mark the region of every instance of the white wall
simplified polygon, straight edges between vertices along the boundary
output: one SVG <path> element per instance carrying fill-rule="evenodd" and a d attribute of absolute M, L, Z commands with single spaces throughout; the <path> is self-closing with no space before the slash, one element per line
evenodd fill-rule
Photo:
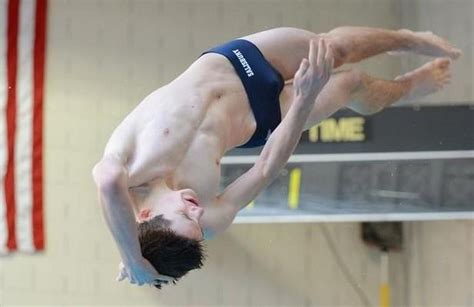
<path fill-rule="evenodd" d="M 472 16 L 474 12 L 474 1 L 470 0 L 400 0 L 401 8 L 401 27 L 408 28 L 418 31 L 431 31 L 449 39 L 449 41 L 462 50 L 464 54 L 460 59 L 453 64 L 453 73 L 452 84 L 444 90 L 438 94 L 423 98 L 418 104 L 423 105 L 443 105 L 474 104 L 473 80 L 474 62 L 474 52 L 473 48 L 474 36 L 474 22 Z M 402 67 L 406 70 L 419 65 L 428 60 L 422 57 L 407 57 L 402 60 Z"/>
<path fill-rule="evenodd" d="M 106 141 L 115 126 L 149 92 L 174 78 L 206 48 L 234 37 L 280 25 L 303 27 L 317 32 L 329 30 L 338 25 L 360 25 L 396 28 L 409 23 L 410 2 L 382 0 L 306 1 L 272 1 L 266 0 L 224 1 L 170 1 L 93 0 L 73 1 L 50 0 L 45 118 L 45 160 L 46 174 L 45 195 L 47 247 L 44 253 L 36 255 L 16 255 L 0 259 L 3 269 L 0 273 L 0 305 L 26 304 L 123 305 L 210 305 L 363 306 L 363 302 L 341 271 L 324 237 L 326 227 L 354 279 L 373 305 L 377 305 L 379 266 L 379 254 L 360 243 L 357 224 L 236 225 L 225 235 L 208 243 L 209 260 L 203 271 L 195 272 L 174 287 L 167 287 L 160 293 L 148 288 L 138 288 L 114 282 L 119 260 L 118 253 L 102 219 L 90 173 L 94 164 L 100 157 Z M 473 269 L 474 222 L 465 221 L 409 223 L 405 228 L 407 242 L 402 252 L 390 256 L 393 302 L 399 306 L 468 306 L 473 304 Z M 380 76 L 390 77 L 400 73 L 400 59 L 380 56 L 362 65 L 363 69 Z M 441 23 L 451 24 L 452 20 L 437 13 L 439 24 L 429 24 L 457 43 L 472 49 L 472 26 L 470 39 L 445 32 Z M 432 96 L 434 101 L 472 100 L 472 84 L 463 83 L 467 93 L 457 97 L 458 90 L 451 89 L 453 96 Z M 448 17 L 469 19 L 470 1 L 453 1 L 461 7 L 449 12 Z M 465 80 L 472 80 L 472 70 L 457 64 L 455 73 L 461 70 Z M 418 11 L 435 4 L 417 0 Z M 466 63 L 472 63 L 472 54 L 466 54 Z"/>

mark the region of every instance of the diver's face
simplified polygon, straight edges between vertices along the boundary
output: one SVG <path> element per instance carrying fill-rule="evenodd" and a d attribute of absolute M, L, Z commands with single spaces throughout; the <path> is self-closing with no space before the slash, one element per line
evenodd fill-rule
<path fill-rule="evenodd" d="M 198 240 L 202 240 L 203 238 L 202 230 L 200 224 L 200 220 L 205 210 L 200 205 L 199 201 L 195 192 L 189 189 L 175 191 L 171 190 L 163 191 L 153 202 L 153 206 L 148 213 L 140 213 L 142 220 L 149 220 L 156 216 L 161 215 L 166 219 L 171 221 L 170 228 L 178 234 L 190 238 Z"/>

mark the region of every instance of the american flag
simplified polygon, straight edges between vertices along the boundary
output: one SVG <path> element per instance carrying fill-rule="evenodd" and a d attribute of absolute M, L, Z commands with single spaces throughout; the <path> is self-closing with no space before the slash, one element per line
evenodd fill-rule
<path fill-rule="evenodd" d="M 16 251 L 32 252 L 44 249 L 42 177 L 43 111 L 43 99 L 47 0 L 0 0 L 0 255 Z"/>

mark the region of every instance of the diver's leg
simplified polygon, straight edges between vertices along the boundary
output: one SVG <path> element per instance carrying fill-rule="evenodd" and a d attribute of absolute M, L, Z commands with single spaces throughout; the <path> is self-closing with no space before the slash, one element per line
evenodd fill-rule
<path fill-rule="evenodd" d="M 332 47 L 335 60 L 335 68 L 345 63 L 353 63 L 378 54 L 393 51 L 412 51 L 418 53 L 436 56 L 443 56 L 457 58 L 461 53 L 442 38 L 426 32 L 414 32 L 407 30 L 401 30 L 395 31 L 375 28 L 355 27 L 339 27 L 327 33 L 318 34 L 297 28 L 277 28 L 242 37 L 256 45 L 267 59 L 282 75 L 285 80 L 289 80 L 293 78 L 303 58 L 307 58 L 309 50 L 309 40 L 318 40 L 323 37 Z"/>
<path fill-rule="evenodd" d="M 318 96 L 307 122 L 304 128 L 308 129 L 325 119 L 341 108 L 347 107 L 361 114 L 367 115 L 375 113 L 380 111 L 384 108 L 401 100 L 409 100 L 430 94 L 440 90 L 443 86 L 449 82 L 451 77 L 449 69 L 450 63 L 449 59 L 444 58 L 442 59 L 436 59 L 415 70 L 391 80 L 384 80 L 375 78 L 363 72 L 354 69 L 338 72 L 333 75 Z M 280 97 L 280 104 L 283 117 L 290 107 L 293 95 L 293 85 L 288 81 Z"/>
<path fill-rule="evenodd" d="M 393 31 L 384 29 L 363 27 L 338 27 L 328 33 L 329 37 L 336 42 L 345 55 L 345 63 L 354 63 L 375 55 L 391 51 L 408 51 L 420 54 L 437 57 L 448 57 L 456 60 L 461 54 L 460 50 L 455 48 L 446 40 L 430 32 L 416 32 L 405 29 Z"/>

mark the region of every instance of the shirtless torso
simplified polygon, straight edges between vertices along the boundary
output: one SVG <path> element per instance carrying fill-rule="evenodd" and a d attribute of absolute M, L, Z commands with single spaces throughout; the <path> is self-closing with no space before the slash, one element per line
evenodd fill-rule
<path fill-rule="evenodd" d="M 168 85 L 157 90 L 144 99 L 127 117 L 114 132 L 106 148 L 106 154 L 119 154 L 125 159 L 129 174 L 130 188 L 136 187 L 158 178 L 166 178 L 167 183 L 178 189 L 191 188 L 198 194 L 202 203 L 208 203 L 214 198 L 218 190 L 220 174 L 220 160 L 227 151 L 246 142 L 251 137 L 256 125 L 255 120 L 247 100 L 246 94 L 241 83 L 232 66 L 223 56 L 215 54 L 206 54 L 196 61 L 180 76 Z"/>

